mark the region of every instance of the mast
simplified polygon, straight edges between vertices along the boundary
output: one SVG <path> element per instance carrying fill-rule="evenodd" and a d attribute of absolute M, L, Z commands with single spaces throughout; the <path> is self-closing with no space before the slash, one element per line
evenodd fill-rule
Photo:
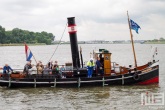
<path fill-rule="evenodd" d="M 72 56 L 73 68 L 75 69 L 80 68 L 80 64 L 79 53 L 77 39 L 77 34 L 75 33 L 77 33 L 75 21 L 75 17 L 71 17 L 67 18 L 68 20 L 68 32 L 70 36 L 70 40 L 71 50 Z"/>
<path fill-rule="evenodd" d="M 137 64 L 135 51 L 134 46 L 133 35 L 131 30 L 130 21 L 128 13 L 128 10 L 127 12 L 128 22 L 130 33 L 132 46 L 134 57 L 135 68 L 137 68 Z"/>

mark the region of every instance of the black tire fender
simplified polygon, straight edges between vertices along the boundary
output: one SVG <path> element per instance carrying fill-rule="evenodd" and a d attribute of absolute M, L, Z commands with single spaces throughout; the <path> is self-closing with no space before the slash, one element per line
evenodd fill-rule
<path fill-rule="evenodd" d="M 140 75 L 139 74 L 135 72 L 133 76 L 134 81 L 135 80 L 139 80 L 140 79 Z"/>

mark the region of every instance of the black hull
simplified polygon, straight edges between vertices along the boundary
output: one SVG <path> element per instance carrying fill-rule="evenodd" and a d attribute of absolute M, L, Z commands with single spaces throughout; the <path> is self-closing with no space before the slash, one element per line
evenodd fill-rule
<path fill-rule="evenodd" d="M 78 87 L 95 86 L 120 85 L 128 85 L 143 84 L 147 84 L 145 82 L 149 81 L 148 85 L 149 84 L 158 83 L 159 81 L 159 68 L 155 68 L 148 72 L 132 73 L 122 75 L 114 76 L 100 76 L 89 78 L 84 77 L 78 78 L 80 77 L 72 78 L 66 78 L 62 79 L 53 77 L 55 76 L 44 77 L 40 76 L 40 77 L 32 76 L 28 78 L 16 79 L 11 79 L 7 78 L 5 79 L 1 78 L 0 81 L 0 86 L 4 86 L 12 88 L 32 87 Z"/>

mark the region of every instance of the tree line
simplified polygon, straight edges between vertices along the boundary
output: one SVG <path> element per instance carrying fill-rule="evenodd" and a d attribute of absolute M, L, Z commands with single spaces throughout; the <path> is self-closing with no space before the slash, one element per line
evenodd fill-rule
<path fill-rule="evenodd" d="M 33 44 L 36 43 L 44 43 L 48 45 L 51 44 L 52 40 L 53 42 L 55 37 L 52 33 L 43 32 L 45 31 L 39 32 L 32 32 L 25 30 L 24 30 L 17 28 L 12 29 L 14 30 L 9 31 L 5 31 L 5 27 L 4 29 L 1 25 L 0 27 L 0 44 L 18 43 L 24 43 L 24 42 Z"/>

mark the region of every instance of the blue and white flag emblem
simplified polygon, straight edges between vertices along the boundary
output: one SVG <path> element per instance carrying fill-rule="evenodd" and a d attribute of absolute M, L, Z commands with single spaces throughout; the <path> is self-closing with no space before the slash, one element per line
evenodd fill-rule
<path fill-rule="evenodd" d="M 136 31 L 137 35 L 138 33 L 138 29 L 140 28 L 141 29 L 139 25 L 132 20 L 130 18 L 130 28 Z"/>

